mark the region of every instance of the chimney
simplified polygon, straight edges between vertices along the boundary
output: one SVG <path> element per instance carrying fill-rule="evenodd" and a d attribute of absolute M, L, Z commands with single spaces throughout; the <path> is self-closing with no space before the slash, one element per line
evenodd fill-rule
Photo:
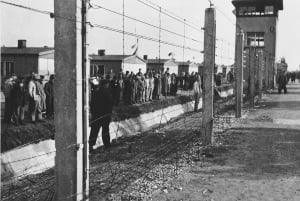
<path fill-rule="evenodd" d="M 18 40 L 18 48 L 26 48 L 26 40 Z"/>
<path fill-rule="evenodd" d="M 148 59 L 148 55 L 144 55 L 143 58 L 146 62 Z"/>
<path fill-rule="evenodd" d="M 105 49 L 99 49 L 98 52 L 99 57 L 100 56 L 104 56 L 105 54 Z"/>

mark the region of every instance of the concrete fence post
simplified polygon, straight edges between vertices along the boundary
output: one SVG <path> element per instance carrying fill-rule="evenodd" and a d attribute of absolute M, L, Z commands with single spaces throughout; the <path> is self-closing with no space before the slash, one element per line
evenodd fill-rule
<path fill-rule="evenodd" d="M 204 43 L 204 58 L 203 81 L 204 85 L 203 90 L 203 111 L 202 124 L 203 132 L 204 144 L 212 144 L 213 115 L 213 105 L 214 83 L 214 77 L 215 55 L 215 42 L 216 38 L 215 13 L 215 8 L 207 8 L 205 11 L 205 20 Z"/>
<path fill-rule="evenodd" d="M 236 118 L 240 118 L 241 116 L 242 111 L 243 95 L 243 66 L 244 42 L 244 34 L 242 31 L 239 33 L 237 33 L 236 38 L 235 57 L 235 105 L 235 114 Z"/>

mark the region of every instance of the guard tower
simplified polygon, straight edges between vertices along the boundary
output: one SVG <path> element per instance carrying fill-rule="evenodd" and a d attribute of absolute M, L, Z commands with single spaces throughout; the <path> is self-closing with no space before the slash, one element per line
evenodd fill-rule
<path fill-rule="evenodd" d="M 244 80 L 247 81 L 249 77 L 249 51 L 250 47 L 255 47 L 256 54 L 260 53 L 263 55 L 262 58 L 261 64 L 263 69 L 263 80 L 266 90 L 274 86 L 274 79 L 276 71 L 275 69 L 276 47 L 276 35 L 277 28 L 278 12 L 283 9 L 283 0 L 232 0 L 233 5 L 235 6 L 236 22 L 236 33 L 238 33 L 242 30 L 244 34 L 244 56 L 246 67 L 244 70 Z"/>

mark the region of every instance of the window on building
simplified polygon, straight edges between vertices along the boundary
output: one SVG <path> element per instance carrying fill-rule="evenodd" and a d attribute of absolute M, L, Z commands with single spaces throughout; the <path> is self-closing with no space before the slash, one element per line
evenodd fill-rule
<path fill-rule="evenodd" d="M 97 76 L 104 75 L 104 65 L 94 64 L 92 64 L 90 70 L 90 76 Z"/>
<path fill-rule="evenodd" d="M 274 15 L 275 11 L 274 10 L 274 6 L 268 6 L 258 5 L 256 6 L 243 6 L 238 8 L 238 16 L 253 16 L 270 15 Z"/>
<path fill-rule="evenodd" d="M 15 69 L 14 62 L 5 61 L 1 61 L 1 76 L 4 77 L 10 76 L 15 73 Z"/>
<path fill-rule="evenodd" d="M 5 76 L 5 70 L 4 63 L 5 62 L 1 61 L 1 76 Z"/>
<path fill-rule="evenodd" d="M 258 47 L 264 47 L 265 43 L 264 45 L 264 33 L 262 32 L 248 32 L 247 35 L 247 46 Z"/>

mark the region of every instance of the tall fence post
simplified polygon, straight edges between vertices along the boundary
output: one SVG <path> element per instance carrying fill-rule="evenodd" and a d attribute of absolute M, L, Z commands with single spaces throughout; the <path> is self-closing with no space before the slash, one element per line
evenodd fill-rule
<path fill-rule="evenodd" d="M 212 144 L 213 115 L 213 100 L 214 86 L 214 82 L 213 75 L 214 77 L 215 55 L 215 43 L 216 37 L 215 14 L 215 10 L 213 7 L 205 9 L 205 15 L 204 48 L 204 64 L 203 81 L 204 85 L 203 90 L 203 109 L 202 126 L 204 134 L 204 144 Z"/>
<path fill-rule="evenodd" d="M 250 47 L 250 68 L 249 66 L 250 74 L 250 87 L 249 85 L 250 89 L 250 108 L 253 109 L 254 107 L 255 88 L 255 74 L 256 58 L 256 49 L 254 47 Z"/>
<path fill-rule="evenodd" d="M 263 98 L 262 97 L 263 79 L 263 67 L 264 63 L 263 58 L 263 52 L 261 49 L 258 53 L 258 89 L 259 99 Z"/>
<path fill-rule="evenodd" d="M 54 85 L 55 97 L 54 101 L 55 113 L 55 127 L 56 131 L 55 140 L 56 153 L 55 164 L 56 171 L 55 190 L 55 200 L 60 201 L 68 201 L 83 200 L 84 189 L 83 184 L 85 171 L 83 165 L 83 158 L 84 152 L 83 147 L 83 121 L 82 116 L 83 112 L 82 73 L 82 50 L 81 25 L 77 22 L 82 20 L 80 8 L 82 0 L 67 0 L 69 1 L 54 0 L 55 34 L 55 80 Z"/>
<path fill-rule="evenodd" d="M 270 65 L 268 54 L 269 56 L 268 52 L 265 57 L 265 67 L 264 72 L 265 74 L 264 78 L 265 84 L 265 89 L 267 90 L 271 89 L 270 88 L 269 73 Z"/>
<path fill-rule="evenodd" d="M 235 97 L 236 107 L 235 114 L 236 118 L 240 118 L 241 116 L 242 111 L 243 95 L 243 64 L 244 42 L 244 34 L 241 30 L 236 36 L 235 58 Z"/>

